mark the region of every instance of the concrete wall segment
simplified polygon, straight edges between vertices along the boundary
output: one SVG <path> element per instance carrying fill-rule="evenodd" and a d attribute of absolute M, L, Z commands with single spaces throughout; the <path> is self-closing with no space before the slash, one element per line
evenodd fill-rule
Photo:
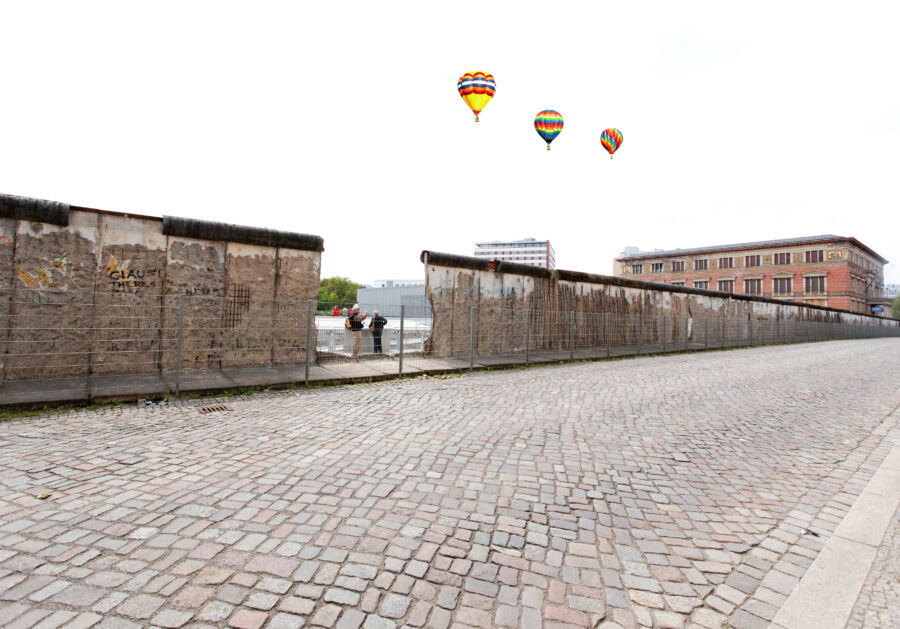
<path fill-rule="evenodd" d="M 161 234 L 161 224 L 137 218 L 95 213 L 95 217 L 99 220 L 99 258 L 94 281 L 93 307 L 95 332 L 91 352 L 91 373 L 140 373 L 160 368 L 161 354 L 165 346 L 165 336 L 162 331 L 165 324 L 164 299 L 163 293 L 165 278 L 167 238 Z"/>
<path fill-rule="evenodd" d="M 682 343 L 693 329 L 689 320 L 711 318 L 728 320 L 728 334 L 749 339 L 760 333 L 762 320 L 848 322 L 881 325 L 879 318 L 815 306 L 769 299 L 566 271 L 557 271 L 500 263 L 493 268 L 484 260 L 424 251 L 420 259 L 426 260 L 426 292 L 434 311 L 434 323 L 431 337 L 426 344 L 426 351 L 436 355 L 461 355 L 469 352 L 470 308 L 477 307 L 475 351 L 481 355 L 523 350 L 525 345 L 525 312 L 530 311 L 529 340 L 533 349 L 558 349 L 569 344 L 567 332 L 572 311 L 576 314 L 576 346 L 595 346 L 606 339 L 606 313 L 616 322 L 609 326 L 613 344 L 634 344 L 639 337 L 644 343 Z M 640 330 L 635 315 L 642 315 Z"/>
<path fill-rule="evenodd" d="M 0 195 L 0 286 L 6 297 L 1 313 L 5 328 L 0 338 L 3 378 L 46 377 L 175 369 L 176 331 L 180 295 L 185 295 L 184 368 L 214 368 L 236 364 L 302 363 L 306 357 L 306 302 L 317 298 L 323 244 L 320 237 L 194 221 L 210 233 L 279 240 L 304 245 L 304 249 L 281 248 L 249 243 L 216 241 L 164 234 L 165 221 L 157 218 L 65 206 L 65 220 L 52 223 L 22 219 L 41 216 L 42 202 Z"/>

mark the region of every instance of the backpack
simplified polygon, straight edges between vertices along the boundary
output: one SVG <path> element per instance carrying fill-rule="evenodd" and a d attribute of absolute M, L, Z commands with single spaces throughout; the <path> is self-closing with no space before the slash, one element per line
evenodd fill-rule
<path fill-rule="evenodd" d="M 352 315 L 349 315 L 345 321 L 345 327 L 346 329 L 350 329 L 352 328 L 351 319 Z"/>

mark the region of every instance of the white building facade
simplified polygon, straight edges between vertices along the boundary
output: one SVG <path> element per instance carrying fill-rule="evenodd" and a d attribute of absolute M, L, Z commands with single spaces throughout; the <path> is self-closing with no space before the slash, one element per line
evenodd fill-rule
<path fill-rule="evenodd" d="M 555 252 L 548 240 L 537 240 L 533 238 L 526 238 L 522 240 L 482 242 L 475 244 L 474 256 L 484 259 L 506 261 L 552 269 L 556 269 Z"/>

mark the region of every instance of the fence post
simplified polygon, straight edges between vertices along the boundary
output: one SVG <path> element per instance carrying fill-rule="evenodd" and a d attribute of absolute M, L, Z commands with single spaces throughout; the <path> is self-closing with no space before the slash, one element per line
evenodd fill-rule
<path fill-rule="evenodd" d="M 636 317 L 637 332 L 636 341 L 637 346 L 636 349 L 636 354 L 640 354 L 640 349 L 642 333 L 641 316 L 639 313 Z"/>
<path fill-rule="evenodd" d="M 574 362 L 575 340 L 575 322 L 576 320 L 574 311 L 570 311 L 570 360 Z"/>
<path fill-rule="evenodd" d="M 760 319 L 760 344 L 761 346 L 765 346 L 765 320 Z"/>
<path fill-rule="evenodd" d="M 688 339 L 690 331 L 689 329 L 690 325 L 690 318 L 685 316 L 685 329 L 684 350 L 687 351 L 688 349 L 689 343 Z"/>
<path fill-rule="evenodd" d="M 405 304 L 400 304 L 400 335 L 398 361 L 398 377 L 402 377 L 403 371 L 404 340 L 404 334 Z"/>
<path fill-rule="evenodd" d="M 721 321 L 721 336 L 722 340 L 721 345 L 722 348 L 725 348 L 725 343 L 726 325 L 725 318 L 724 315 Z"/>
<path fill-rule="evenodd" d="M 611 313 L 606 313 L 605 317 L 606 337 L 607 352 L 606 353 L 608 358 L 611 354 Z"/>
<path fill-rule="evenodd" d="M 753 320 L 751 316 L 748 320 L 749 328 L 749 346 L 752 347 L 753 345 Z"/>
<path fill-rule="evenodd" d="M 662 318 L 662 352 L 665 353 L 666 351 L 666 346 L 667 320 L 664 315 Z"/>
<path fill-rule="evenodd" d="M 177 335 L 176 380 L 175 393 L 176 397 L 180 396 L 181 374 L 183 347 L 183 324 L 184 316 L 185 296 L 182 292 L 179 296 L 178 323 Z"/>
<path fill-rule="evenodd" d="M 704 345 L 705 349 L 708 349 L 709 345 L 708 330 L 708 323 L 709 319 L 708 318 L 704 318 Z"/>
<path fill-rule="evenodd" d="M 310 361 L 310 357 L 311 351 L 310 347 L 311 343 L 312 319 L 312 300 L 307 300 L 306 317 L 306 354 L 305 359 L 305 384 L 307 387 L 309 383 Z"/>
<path fill-rule="evenodd" d="M 530 359 L 530 328 L 531 312 L 526 309 L 525 318 L 525 362 L 526 366 L 529 365 Z"/>
<path fill-rule="evenodd" d="M 470 307 L 469 338 L 470 342 L 469 353 L 469 371 L 472 371 L 474 366 L 475 330 L 476 307 Z"/>

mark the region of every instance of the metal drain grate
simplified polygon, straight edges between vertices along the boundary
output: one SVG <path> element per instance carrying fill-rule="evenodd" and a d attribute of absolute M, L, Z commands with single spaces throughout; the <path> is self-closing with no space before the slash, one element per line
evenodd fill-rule
<path fill-rule="evenodd" d="M 206 414 L 215 412 L 228 411 L 232 410 L 230 407 L 222 405 L 216 405 L 212 406 L 207 406 L 198 408 L 201 414 Z"/>

